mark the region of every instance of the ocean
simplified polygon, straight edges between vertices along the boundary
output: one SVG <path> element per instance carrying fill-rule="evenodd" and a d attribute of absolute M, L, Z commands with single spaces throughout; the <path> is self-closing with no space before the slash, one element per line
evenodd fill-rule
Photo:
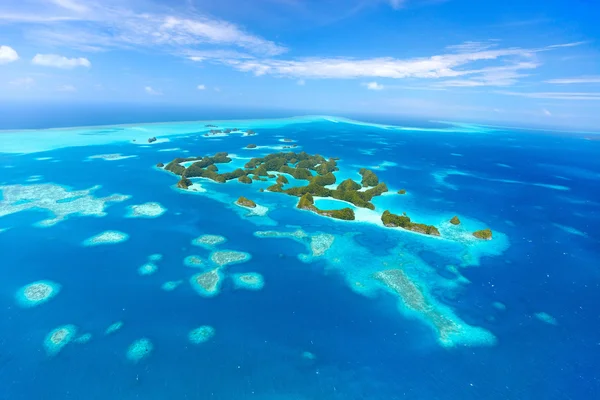
<path fill-rule="evenodd" d="M 32 122 L 33 131 L 11 121 L 0 134 L 0 310 L 0 399 L 386 399 L 592 399 L 600 393 L 599 336 L 600 185 L 600 142 L 591 134 L 533 131 L 446 122 L 389 121 L 364 123 L 332 116 L 233 120 L 224 113 L 200 122 L 139 123 L 67 128 L 102 124 L 101 118 Z M 256 157 L 291 151 L 339 158 L 333 189 L 346 178 L 361 182 L 360 168 L 371 169 L 390 190 L 372 200 L 375 211 L 327 198 L 315 201 L 320 208 L 353 208 L 356 220 L 343 221 L 296 208 L 298 198 L 264 190 L 275 182 L 221 183 L 193 177 L 195 191 L 175 187 L 180 177 L 156 165 L 173 159 L 227 152 L 232 162 L 218 166 L 220 172 L 232 171 Z M 439 228 L 439 237 L 383 226 L 380 218 L 384 209 Z M 210 294 L 197 287 L 196 275 L 218 270 L 222 280 Z M 24 287 L 41 282 L 54 291 L 42 300 L 23 299 Z M 265 286 L 242 284 L 237 274 L 258 273 Z M 198 245 L 192 241 L 204 235 L 221 235 L 224 243 Z M 400 271 L 396 290 L 380 278 L 385 271 Z M 204 325 L 214 333 L 194 342 L 189 333 Z M 254 211 L 234 204 L 241 195 L 260 205 Z M 492 240 L 476 239 L 471 232 L 490 227 Z M 206 136 L 211 128 L 241 130 Z M 201 265 L 185 265 L 188 256 L 197 256 Z M 219 257 L 241 256 L 239 260 L 220 264 Z M 448 222 L 455 214 L 462 222 L 456 227 Z M 63 334 L 49 338 L 56 328 Z M 257 135 L 241 134 L 251 128 Z M 300 183 L 290 176 L 290 186 Z"/>

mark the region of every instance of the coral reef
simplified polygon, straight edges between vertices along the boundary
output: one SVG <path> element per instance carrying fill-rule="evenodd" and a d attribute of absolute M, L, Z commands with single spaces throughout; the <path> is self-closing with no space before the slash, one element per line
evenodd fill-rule
<path fill-rule="evenodd" d="M 207 272 L 195 274 L 190 279 L 190 283 L 196 292 L 200 295 L 206 297 L 211 297 L 215 296 L 219 293 L 220 289 L 220 285 L 223 277 L 221 271 L 220 273 L 220 268 L 216 268 Z"/>
<path fill-rule="evenodd" d="M 189 332 L 188 337 L 189 341 L 194 344 L 200 344 L 206 342 L 212 338 L 215 334 L 215 329 L 211 326 L 205 325 L 197 328 Z"/>
<path fill-rule="evenodd" d="M 114 244 L 118 243 L 123 242 L 129 239 L 129 235 L 125 233 L 118 231 L 110 230 L 101 233 L 85 240 L 83 243 L 84 246 L 94 246 L 110 244 Z"/>
<path fill-rule="evenodd" d="M 18 304 L 22 307 L 29 308 L 42 304 L 50 300 L 60 292 L 61 286 L 55 282 L 49 281 L 37 281 L 26 285 L 18 290 L 15 296 Z"/>
<path fill-rule="evenodd" d="M 148 338 L 142 338 L 135 341 L 128 347 L 127 354 L 128 359 L 133 362 L 137 362 L 149 356 L 154 348 L 153 344 Z"/>
<path fill-rule="evenodd" d="M 44 343 L 44 347 L 46 352 L 49 356 L 53 356 L 59 353 L 68 343 L 72 341 L 77 332 L 76 326 L 70 324 L 61 326 L 51 331 L 45 338 Z"/>
<path fill-rule="evenodd" d="M 264 279 L 262 275 L 258 273 L 252 272 L 248 272 L 250 273 L 233 274 L 232 277 L 234 284 L 236 288 L 252 290 L 261 290 L 264 286 Z"/>

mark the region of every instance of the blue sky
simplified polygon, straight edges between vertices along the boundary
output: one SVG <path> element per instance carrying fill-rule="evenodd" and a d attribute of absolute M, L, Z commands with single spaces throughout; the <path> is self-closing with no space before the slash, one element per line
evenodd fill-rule
<path fill-rule="evenodd" d="M 600 3 L 582 0 L 500 0 L 121 0 L 1 0 L 0 5 L 0 101 L 120 102 L 274 108 L 329 113 L 359 113 L 577 128 L 600 129 L 600 24 Z"/>

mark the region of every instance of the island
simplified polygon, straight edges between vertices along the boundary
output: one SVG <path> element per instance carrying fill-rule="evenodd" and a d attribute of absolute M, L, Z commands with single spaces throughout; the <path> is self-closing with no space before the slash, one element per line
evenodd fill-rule
<path fill-rule="evenodd" d="M 254 149 L 258 146 L 255 144 L 249 144 L 245 147 L 248 149 Z"/>
<path fill-rule="evenodd" d="M 251 136 L 256 134 L 256 132 L 251 129 L 248 129 L 245 133 L 247 134 L 245 135 Z"/>
<path fill-rule="evenodd" d="M 257 206 L 255 202 L 245 197 L 242 196 L 241 195 L 235 203 L 241 206 L 250 208 L 254 208 Z"/>
<path fill-rule="evenodd" d="M 157 141 L 157 138 L 156 137 L 152 137 L 148 139 L 148 143 L 152 143 Z"/>
<path fill-rule="evenodd" d="M 402 195 L 406 194 L 406 190 L 404 189 L 402 189 L 397 192 L 399 195 Z"/>
<path fill-rule="evenodd" d="M 397 215 L 392 213 L 388 210 L 383 212 L 381 219 L 385 227 L 397 227 L 405 229 L 411 231 L 434 236 L 440 236 L 440 232 L 435 226 L 412 222 L 410 218 L 406 214 L 402 215 Z"/>
<path fill-rule="evenodd" d="M 491 229 L 487 228 L 488 229 L 479 230 L 474 232 L 473 235 L 474 236 L 479 239 L 487 240 L 491 240 L 492 238 L 492 233 Z"/>
<path fill-rule="evenodd" d="M 461 222 L 458 217 L 459 216 L 454 216 L 449 222 L 454 225 L 459 225 Z"/>
<path fill-rule="evenodd" d="M 164 166 L 165 165 L 161 162 L 160 162 L 156 164 L 156 167 L 159 168 L 163 168 Z"/>
<path fill-rule="evenodd" d="M 314 199 L 310 193 L 306 193 L 301 197 L 299 202 L 296 208 L 312 211 L 318 214 L 337 219 L 346 220 L 355 220 L 355 216 L 354 211 L 350 208 L 345 208 L 337 210 L 321 210 L 317 208 L 314 204 Z"/>

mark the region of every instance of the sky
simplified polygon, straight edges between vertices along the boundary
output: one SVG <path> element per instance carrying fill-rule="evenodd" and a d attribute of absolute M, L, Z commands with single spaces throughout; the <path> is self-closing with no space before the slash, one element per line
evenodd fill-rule
<path fill-rule="evenodd" d="M 587 0 L 136 0 L 0 0 L 0 101 L 27 104 L 46 102 L 66 104 L 122 103 L 303 110 L 307 113 L 342 114 L 365 114 L 576 129 L 600 130 L 600 2 Z"/>

